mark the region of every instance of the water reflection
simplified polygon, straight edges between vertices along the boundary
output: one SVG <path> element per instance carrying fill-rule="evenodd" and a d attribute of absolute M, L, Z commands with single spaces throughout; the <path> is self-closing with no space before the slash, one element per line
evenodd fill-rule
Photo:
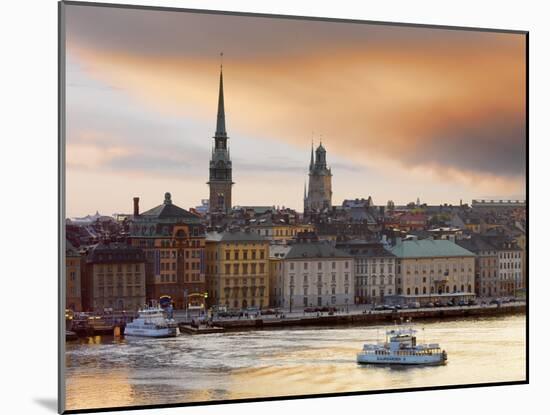
<path fill-rule="evenodd" d="M 151 339 L 98 337 L 67 343 L 66 363 L 67 369 L 67 409 L 76 409 L 147 404 L 174 403 L 245 398 L 370 390 L 523 380 L 525 376 L 525 315 L 496 318 L 474 319 L 426 323 L 419 333 L 419 341 L 439 343 L 448 351 L 449 362 L 444 366 L 408 367 L 382 366 L 360 366 L 355 363 L 355 355 L 365 342 L 383 341 L 383 328 L 367 327 L 303 328 L 227 333 L 162 339 Z"/>

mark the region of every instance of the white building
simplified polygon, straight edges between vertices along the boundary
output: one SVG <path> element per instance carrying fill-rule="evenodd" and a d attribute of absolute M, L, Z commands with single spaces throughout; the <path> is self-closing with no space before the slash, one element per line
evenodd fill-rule
<path fill-rule="evenodd" d="M 315 241 L 307 242 L 302 241 L 292 245 L 282 260 L 278 271 L 274 279 L 276 285 L 275 289 L 276 297 L 275 302 L 285 310 L 294 310 L 306 307 L 346 307 L 354 303 L 354 280 L 353 257 L 328 243 Z"/>
<path fill-rule="evenodd" d="M 384 246 L 381 242 L 371 241 L 361 241 L 357 240 L 337 244 L 336 246 L 354 257 L 355 291 L 355 303 L 384 303 L 384 296 L 391 296 L 396 294 L 396 280 L 395 276 L 396 266 L 396 259 L 394 255 L 384 248 Z"/>
<path fill-rule="evenodd" d="M 522 287 L 522 251 L 515 242 L 503 242 L 498 245 L 498 269 L 500 289 L 500 295 L 515 295 L 515 290 Z"/>

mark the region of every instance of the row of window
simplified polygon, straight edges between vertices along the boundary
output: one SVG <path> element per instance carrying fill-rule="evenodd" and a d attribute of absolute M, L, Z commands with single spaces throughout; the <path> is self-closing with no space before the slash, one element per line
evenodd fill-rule
<path fill-rule="evenodd" d="M 516 262 L 512 263 L 509 262 L 505 263 L 500 263 L 499 266 L 500 269 L 517 269 L 521 268 L 521 264 L 520 262 Z"/>
<path fill-rule="evenodd" d="M 228 297 L 232 297 L 236 298 L 240 296 L 245 297 L 249 297 L 249 296 L 253 297 L 258 296 L 263 297 L 265 294 L 265 287 L 244 287 L 236 288 L 232 289 L 227 286 L 224 290 L 224 294 L 226 298 Z"/>
<path fill-rule="evenodd" d="M 238 250 L 225 250 L 225 261 L 231 260 L 231 256 L 235 260 L 255 260 L 259 258 L 261 260 L 265 259 L 266 255 L 265 250 L 249 250 L 251 251 L 245 250 L 242 251 Z M 233 255 L 230 254 L 233 253 Z"/>
<path fill-rule="evenodd" d="M 499 253 L 499 258 L 502 259 L 511 259 L 515 258 L 517 259 L 521 258 L 521 252 L 517 251 L 515 252 L 503 252 Z"/>
<path fill-rule="evenodd" d="M 109 273 L 113 272 L 115 268 L 117 273 L 123 272 L 123 269 L 127 272 L 132 272 L 133 269 L 136 273 L 140 271 L 141 264 L 125 264 L 124 268 L 122 264 L 118 264 L 114 265 L 113 264 L 109 264 L 105 266 L 101 264 L 100 263 L 97 267 L 99 273 L 104 273 L 105 271 Z"/>
<path fill-rule="evenodd" d="M 298 268 L 294 262 L 290 262 L 289 265 L 290 270 L 294 270 Z M 307 262 L 301 262 L 303 270 L 308 270 L 309 263 Z M 323 262 L 317 262 L 317 269 L 322 271 L 323 267 Z M 336 269 L 336 262 L 332 260 L 331 265 L 331 269 Z M 347 269 L 349 268 L 349 261 L 344 261 L 344 268 Z"/>
<path fill-rule="evenodd" d="M 356 268 L 356 272 L 361 274 L 368 273 L 370 268 L 370 272 L 374 274 L 379 273 L 381 274 L 386 273 L 386 267 L 382 264 L 378 266 L 374 264 L 370 266 L 366 265 L 357 265 Z M 387 273 L 393 273 L 393 264 L 388 264 L 387 267 Z"/>
<path fill-rule="evenodd" d="M 244 285 L 244 286 L 248 285 L 249 279 L 247 278 L 230 278 L 226 279 L 222 279 L 222 282 L 227 286 L 229 286 L 233 285 L 235 286 Z M 264 285 L 264 279 L 263 277 L 261 278 L 250 278 L 250 284 L 254 287 L 258 281 L 259 285 Z"/>
<path fill-rule="evenodd" d="M 309 294 L 309 288 L 307 287 L 303 287 L 303 295 L 306 296 Z M 317 295 L 322 295 L 322 289 L 321 287 L 317 287 Z M 349 294 L 349 287 L 346 286 L 344 290 L 344 294 L 347 295 Z M 336 289 L 337 288 L 333 287 L 331 289 L 331 293 L 332 295 L 336 295 Z M 294 288 L 292 287 L 291 286 L 289 291 L 291 296 L 295 295 L 294 294 Z"/>
<path fill-rule="evenodd" d="M 225 264 L 225 275 L 243 275 L 260 273 L 261 274 L 265 273 L 266 271 L 265 263 L 254 263 L 248 264 L 244 263 L 242 264 Z"/>
<path fill-rule="evenodd" d="M 360 277 L 356 278 L 356 281 L 358 285 L 369 285 L 369 279 L 371 285 L 384 285 L 387 283 L 388 285 L 392 285 L 394 280 L 392 276 L 388 276 L 386 277 L 382 275 L 380 276 L 364 277 Z"/>
<path fill-rule="evenodd" d="M 303 276 L 303 284 L 307 284 L 309 282 L 307 273 Z M 323 274 L 318 274 L 317 277 L 317 282 L 322 284 L 322 280 Z M 332 273 L 331 276 L 331 282 L 336 283 L 336 273 Z M 290 284 L 294 286 L 295 277 L 294 275 L 290 275 Z M 349 274 L 345 272 L 344 276 L 344 280 L 345 282 L 349 282 Z"/>
<path fill-rule="evenodd" d="M 140 284 L 143 279 L 143 275 L 139 274 L 132 277 L 131 275 L 113 277 L 112 275 L 108 275 L 105 277 L 101 275 L 96 275 L 96 281 L 99 286 L 106 285 L 115 285 L 119 286 L 121 285 Z"/>

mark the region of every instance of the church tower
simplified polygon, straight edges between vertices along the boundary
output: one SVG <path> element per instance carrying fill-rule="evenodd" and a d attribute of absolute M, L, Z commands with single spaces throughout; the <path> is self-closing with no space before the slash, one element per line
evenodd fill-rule
<path fill-rule="evenodd" d="M 332 208 L 332 183 L 331 185 L 332 176 L 331 169 L 327 167 L 326 156 L 326 151 L 321 142 L 315 151 L 315 159 L 312 145 L 309 171 L 309 183 L 307 192 L 307 196 L 304 201 L 304 212 L 319 211 Z"/>
<path fill-rule="evenodd" d="M 227 143 L 228 138 L 225 126 L 224 93 L 223 92 L 223 68 L 221 65 L 220 71 L 218 106 L 216 128 L 209 169 L 209 180 L 207 184 L 209 185 L 209 212 L 212 214 L 223 214 L 228 213 L 232 206 L 232 185 L 234 184 L 232 180 L 232 165 L 229 151 Z"/>

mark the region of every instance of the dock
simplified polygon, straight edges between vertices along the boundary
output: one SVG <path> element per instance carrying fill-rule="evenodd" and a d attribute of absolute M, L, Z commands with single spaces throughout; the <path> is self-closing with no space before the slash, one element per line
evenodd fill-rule
<path fill-rule="evenodd" d="M 180 324 L 179 326 L 181 333 L 194 334 L 205 334 L 222 333 L 226 330 L 222 327 L 216 326 L 207 326 L 203 325 L 199 326 L 193 326 L 185 324 Z"/>
<path fill-rule="evenodd" d="M 226 319 L 214 320 L 215 325 L 229 331 L 238 330 L 293 327 L 351 325 L 368 325 L 385 324 L 410 320 L 414 321 L 455 319 L 460 318 L 473 318 L 526 313 L 526 304 L 513 304 L 500 307 L 486 306 L 471 306 L 407 310 L 366 312 L 349 314 L 345 313 L 326 314 L 318 316 L 314 315 L 304 315 L 300 317 L 295 316 L 282 318 L 262 317 L 251 319 Z"/>

